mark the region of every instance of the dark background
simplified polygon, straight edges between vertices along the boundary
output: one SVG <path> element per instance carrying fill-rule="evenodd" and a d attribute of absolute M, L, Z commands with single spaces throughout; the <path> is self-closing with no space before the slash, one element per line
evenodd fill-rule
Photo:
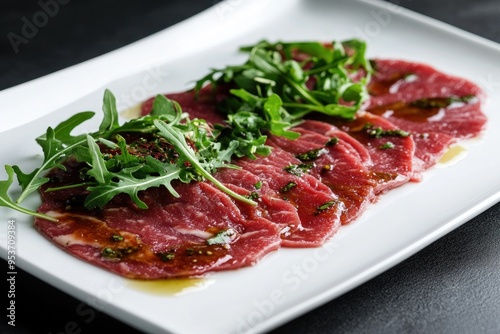
<path fill-rule="evenodd" d="M 276 329 L 274 333 L 500 333 L 500 203 L 400 264 L 348 293 Z M 24 17 L 31 18 L 40 8 L 38 1 L 3 0 L 0 15 L 0 90 L 19 84 L 100 55 L 133 42 L 181 21 L 215 4 L 218 1 L 180 0 L 133 1 L 59 0 L 67 3 L 59 6 L 58 11 L 26 44 L 20 43 L 16 54 L 7 36 L 11 31 L 20 34 Z M 94 319 L 87 324 L 75 311 L 81 302 L 19 270 L 16 281 L 16 327 L 12 328 L 2 321 L 0 333 L 64 333 L 67 322 L 76 321 L 80 333 L 138 333 L 137 331 L 106 315 L 96 311 Z M 500 43 L 500 0 L 393 1 L 405 7 Z M 3 110 L 3 117 L 7 117 L 12 110 Z M 0 265 L 7 269 L 5 260 L 1 260 Z"/>

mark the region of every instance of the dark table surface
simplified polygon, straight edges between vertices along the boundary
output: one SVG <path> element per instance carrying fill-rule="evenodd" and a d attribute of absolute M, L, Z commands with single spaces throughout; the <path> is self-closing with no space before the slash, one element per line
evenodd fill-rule
<path fill-rule="evenodd" d="M 405 261 L 346 294 L 276 329 L 271 333 L 500 333 L 500 205 L 499 203 Z M 97 56 L 133 42 L 185 19 L 217 3 L 217 0 L 123 1 L 80 1 L 58 0 L 60 4 L 56 14 L 26 43 L 18 44 L 17 54 L 6 35 L 20 30 L 24 24 L 23 17 L 32 17 L 46 1 L 29 1 L 7 0 L 2 2 L 0 17 L 0 89 L 4 89 L 30 80 Z M 66 333 L 68 323 L 77 322 L 76 333 L 138 333 L 138 331 L 98 311 L 93 319 L 82 319 L 74 312 L 81 302 L 19 269 L 16 281 L 16 328 L 10 327 L 4 319 L 0 328 L 0 333 Z M 500 0 L 469 0 L 419 1 L 404 0 L 392 2 L 500 43 Z M 8 268 L 3 259 L 0 264 Z M 9 111 L 3 110 L 5 118 Z"/>

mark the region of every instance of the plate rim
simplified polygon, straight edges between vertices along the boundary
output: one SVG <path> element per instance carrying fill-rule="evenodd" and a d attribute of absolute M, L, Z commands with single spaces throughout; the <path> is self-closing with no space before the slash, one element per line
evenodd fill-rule
<path fill-rule="evenodd" d="M 418 243 L 409 245 L 404 251 L 400 251 L 385 263 L 376 265 L 377 268 L 369 268 L 370 274 L 358 274 L 363 278 L 353 278 L 355 283 L 347 283 L 342 293 L 332 298 L 327 292 L 320 296 L 314 296 L 308 305 L 304 306 L 303 303 L 292 308 L 285 312 L 273 316 L 272 323 L 265 321 L 261 323 L 253 329 L 260 331 L 265 329 L 268 330 L 276 327 L 285 322 L 318 306 L 333 299 L 363 283 L 398 263 L 406 259 L 431 243 L 460 226 L 468 220 L 486 210 L 495 204 L 500 201 L 500 191 L 497 190 L 489 197 L 481 201 L 458 217 L 444 226 L 437 228 L 435 232 L 428 235 L 425 239 L 421 239 Z M 459 28 L 401 7 L 397 14 L 435 28 L 452 34 L 460 38 L 464 38 L 473 43 L 478 43 L 486 47 L 490 48 L 495 52 L 500 53 L 500 44 L 466 31 Z M 171 29 L 181 24 L 195 24 L 200 17 L 216 10 L 212 7 L 201 13 L 196 15 L 189 19 L 155 34 L 158 36 L 163 32 Z M 60 289 L 82 301 L 86 292 L 77 289 L 75 294 L 74 286 Z M 380 0 L 357 0 L 358 2 L 379 8 L 384 8 L 388 3 Z M 20 88 L 29 90 L 33 81 L 39 81 L 36 79 L 27 83 L 12 87 L 18 89 Z M 54 286 L 54 282 L 47 281 L 49 277 L 58 279 L 55 275 L 52 276 L 47 274 L 47 280 L 41 278 L 37 275 L 36 277 Z M 83 64 L 76 64 L 70 67 L 57 72 L 64 72 Z M 20 259 L 21 268 L 30 266 L 24 263 L 24 259 Z M 118 319 L 133 326 L 134 319 L 129 319 L 131 323 L 122 319 Z M 2 257 L 6 258 L 5 250 L 2 244 Z M 0 102 L 2 99 L 4 92 L 0 92 Z M 127 45 L 119 50 L 123 50 L 131 45 Z M 109 56 L 109 53 L 96 58 Z M 142 40 L 130 44 L 134 45 Z M 59 283 L 68 283 L 61 280 Z M 50 74 L 41 78 L 52 76 Z M 30 270 L 22 269 L 30 273 Z"/>

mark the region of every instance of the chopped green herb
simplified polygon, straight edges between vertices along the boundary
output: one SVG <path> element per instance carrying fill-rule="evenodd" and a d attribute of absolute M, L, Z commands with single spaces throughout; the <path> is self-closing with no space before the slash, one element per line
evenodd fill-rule
<path fill-rule="evenodd" d="M 117 252 L 112 249 L 113 248 L 105 247 L 101 252 L 101 254 L 105 257 L 112 258 L 116 258 L 118 256 Z"/>
<path fill-rule="evenodd" d="M 214 236 L 208 239 L 207 240 L 207 244 L 210 245 L 220 245 L 229 244 L 234 240 L 236 239 L 238 234 L 235 230 L 231 229 L 227 229 L 219 232 Z"/>
<path fill-rule="evenodd" d="M 305 173 L 309 172 L 314 166 L 314 164 L 312 163 L 304 163 L 302 164 L 295 164 L 297 165 L 292 164 L 288 165 L 289 166 L 284 167 L 284 170 L 289 173 L 294 175 L 299 176 L 303 175 Z"/>
<path fill-rule="evenodd" d="M 327 152 L 326 149 L 322 148 L 318 148 L 307 152 L 295 155 L 297 156 L 295 157 L 302 161 L 312 161 L 316 159 L 322 155 L 323 154 Z"/>
<path fill-rule="evenodd" d="M 372 124 L 371 123 L 367 123 L 363 126 L 369 136 L 377 138 L 392 136 L 393 137 L 406 137 L 410 135 L 410 133 L 406 131 L 399 129 L 393 129 L 385 130 L 380 127 L 376 127 Z"/>
<path fill-rule="evenodd" d="M 392 142 L 388 141 L 390 142 L 387 142 L 381 145 L 379 148 L 383 150 L 389 149 L 393 149 L 395 146 Z"/>
<path fill-rule="evenodd" d="M 116 259 L 121 258 L 126 255 L 130 254 L 136 251 L 137 251 L 137 247 L 122 247 L 116 248 L 106 247 L 102 249 L 101 254 L 103 256 L 109 258 L 114 258 Z"/>
<path fill-rule="evenodd" d="M 112 235 L 112 240 L 116 242 L 119 242 L 124 240 L 124 237 L 118 234 L 114 234 L 116 235 Z"/>
<path fill-rule="evenodd" d="M 331 200 L 321 205 L 316 208 L 316 211 L 318 214 L 329 209 L 334 206 L 337 202 L 336 200 Z"/>
<path fill-rule="evenodd" d="M 253 201 L 254 201 L 258 200 L 260 196 L 259 195 L 257 192 L 252 192 L 246 196 L 248 198 L 252 200 Z"/>
<path fill-rule="evenodd" d="M 282 193 L 285 193 L 296 187 L 298 185 L 295 182 L 291 181 L 289 182 L 284 186 L 280 189 L 281 194 Z"/>
<path fill-rule="evenodd" d="M 262 188 L 263 183 L 260 179 L 256 184 L 255 182 L 254 188 L 258 190 Z"/>
<path fill-rule="evenodd" d="M 339 138 L 337 137 L 333 137 L 329 139 L 325 144 L 326 147 L 332 146 L 336 145 L 339 141 Z"/>
<path fill-rule="evenodd" d="M 168 252 L 164 253 L 159 253 L 161 260 L 165 262 L 173 260 L 175 257 L 175 253 L 171 252 Z"/>

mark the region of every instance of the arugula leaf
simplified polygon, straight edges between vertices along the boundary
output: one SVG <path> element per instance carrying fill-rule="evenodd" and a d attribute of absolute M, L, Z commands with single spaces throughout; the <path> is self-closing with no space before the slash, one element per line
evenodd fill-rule
<path fill-rule="evenodd" d="M 37 143 L 41 146 L 44 154 L 44 159 L 40 167 L 28 174 L 22 172 L 18 166 L 12 166 L 15 172 L 20 185 L 23 190 L 16 202 L 21 203 L 28 195 L 37 190 L 42 185 L 50 180 L 42 175 L 51 168 L 65 168 L 59 163 L 62 159 L 69 156 L 82 144 L 86 142 L 85 135 L 76 136 L 72 136 L 71 133 L 76 127 L 94 116 L 94 112 L 82 112 L 74 115 L 62 122 L 54 128 L 49 127 L 46 133 L 36 138 Z"/>
<path fill-rule="evenodd" d="M 89 187 L 90 193 L 86 198 L 84 205 L 88 208 L 101 208 L 117 195 L 124 193 L 129 195 L 137 206 L 142 209 L 148 209 L 147 204 L 142 201 L 138 195 L 141 190 L 145 190 L 152 187 L 165 186 L 170 192 L 174 196 L 178 197 L 179 195 L 171 185 L 172 181 L 178 178 L 181 171 L 176 165 L 168 164 L 161 164 L 162 168 L 160 176 L 149 176 L 139 179 L 134 176 L 134 172 L 141 168 L 141 166 L 137 166 L 129 168 L 125 168 L 114 174 L 114 178 L 118 179 L 117 183 L 114 181 Z M 157 160 L 153 162 L 154 158 L 147 158 L 150 167 L 158 163 Z M 159 170 L 156 166 L 155 170 Z"/>
<path fill-rule="evenodd" d="M 65 144 L 70 144 L 81 139 L 82 139 L 82 135 L 78 136 L 72 136 L 71 133 L 77 126 L 90 119 L 96 114 L 90 111 L 78 113 L 72 116 L 68 119 L 62 122 L 53 129 L 54 137 L 60 141 Z M 47 134 L 43 134 L 36 139 L 37 143 L 43 142 L 47 140 Z"/>
<path fill-rule="evenodd" d="M 176 123 L 180 120 L 181 114 L 177 112 L 180 108 L 179 104 L 176 102 L 166 98 L 164 95 L 159 94 L 153 101 L 153 107 L 149 115 L 156 116 L 165 116 L 166 120 L 170 122 Z"/>
<path fill-rule="evenodd" d="M 42 165 L 28 174 L 23 172 L 18 166 L 11 166 L 16 175 L 22 191 L 16 202 L 21 203 L 27 196 L 36 191 L 50 179 L 44 176 L 45 172 L 53 168 L 58 168 L 65 169 L 61 161 L 74 154 L 85 162 L 88 157 L 85 148 L 87 141 L 86 135 L 72 136 L 71 133 L 76 127 L 94 116 L 94 112 L 82 112 L 74 115 L 62 122 L 54 128 L 48 127 L 46 133 L 36 138 L 37 143 L 41 146 L 44 154 Z M 116 108 L 115 99 L 111 92 L 106 91 L 104 97 L 104 117 L 100 127 L 101 131 L 110 131 L 116 127 L 118 123 L 118 114 Z M 98 132 L 91 135 L 97 137 L 103 135 L 102 133 Z"/>
<path fill-rule="evenodd" d="M 7 180 L 0 181 L 0 206 L 7 207 L 26 214 L 52 221 L 58 221 L 53 217 L 52 217 L 30 210 L 20 206 L 11 199 L 8 193 L 9 189 L 13 183 L 14 175 L 14 170 L 11 166 L 7 165 L 5 167 L 8 176 Z"/>
<path fill-rule="evenodd" d="M 94 177 L 96 181 L 100 184 L 106 184 L 112 179 L 113 175 L 109 172 L 107 168 L 101 152 L 98 145 L 96 144 L 94 138 L 87 134 L 87 142 L 90 154 L 92 161 L 92 168 L 87 171 L 87 175 Z"/>
<path fill-rule="evenodd" d="M 137 157 L 135 157 L 131 154 L 128 152 L 126 140 L 120 135 L 116 135 L 117 145 L 120 150 L 121 154 L 119 155 L 115 155 L 115 159 L 125 166 L 137 161 Z"/>
<path fill-rule="evenodd" d="M 373 72 L 373 68 L 372 68 L 371 64 L 366 56 L 366 51 L 367 47 L 366 43 L 360 40 L 356 39 L 348 40 L 342 43 L 349 48 L 354 51 L 353 56 L 350 57 L 349 63 L 353 65 L 356 68 L 362 67 L 369 73 Z"/>
<path fill-rule="evenodd" d="M 292 126 L 291 122 L 287 121 L 288 117 L 283 117 L 282 101 L 277 94 L 273 94 L 268 97 L 264 103 L 263 108 L 266 118 L 269 124 L 269 129 L 272 134 L 279 136 L 285 137 L 289 139 L 295 139 L 299 137 L 299 134 L 296 132 L 286 130 Z"/>
<path fill-rule="evenodd" d="M 103 102 L 103 110 L 104 116 L 102 121 L 99 127 L 99 132 L 104 133 L 111 131 L 119 127 L 118 119 L 119 117 L 116 106 L 116 100 L 113 94 L 106 88 L 104 95 Z"/>

